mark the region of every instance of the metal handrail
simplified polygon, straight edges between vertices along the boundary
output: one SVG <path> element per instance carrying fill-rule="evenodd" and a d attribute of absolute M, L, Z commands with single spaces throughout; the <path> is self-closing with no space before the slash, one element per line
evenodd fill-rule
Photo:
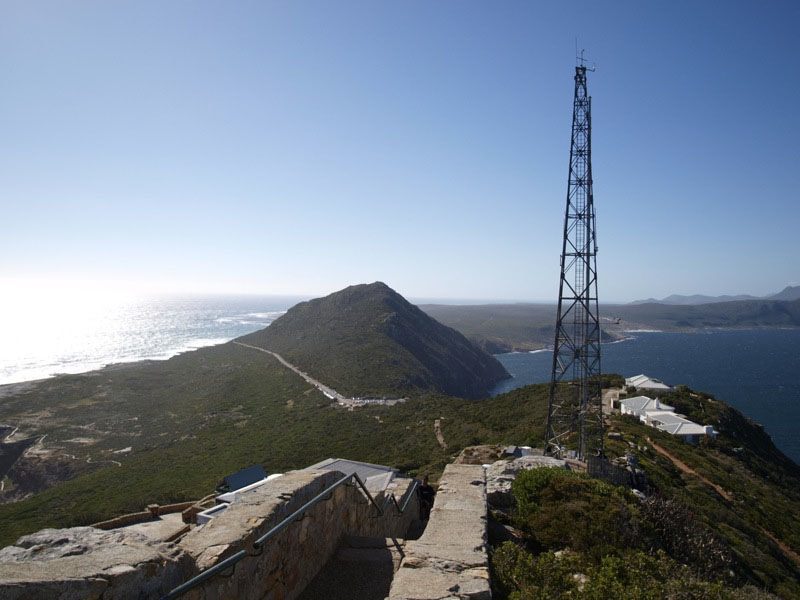
<path fill-rule="evenodd" d="M 286 517 L 268 531 L 253 542 L 252 547 L 260 552 L 251 555 L 245 550 L 241 550 L 195 576 L 191 579 L 175 588 L 160 599 L 163 600 L 173 600 L 225 570 L 229 568 L 234 568 L 238 562 L 248 556 L 259 556 L 263 551 L 263 547 L 267 541 L 279 533 L 293 522 L 303 516 L 305 512 L 321 501 L 329 499 L 335 489 L 352 481 L 363 491 L 380 516 L 385 513 L 385 509 L 390 503 L 394 504 L 399 514 L 403 514 L 415 492 L 418 485 L 417 480 L 413 480 L 412 486 L 406 493 L 401 507 L 393 493 L 386 497 L 382 508 L 378 504 L 358 474 L 352 473 L 341 478 Z"/>

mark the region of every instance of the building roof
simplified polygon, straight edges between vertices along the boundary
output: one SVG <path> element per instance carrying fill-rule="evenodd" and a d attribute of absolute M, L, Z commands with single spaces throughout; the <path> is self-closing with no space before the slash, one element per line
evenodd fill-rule
<path fill-rule="evenodd" d="M 658 399 L 653 399 L 646 396 L 636 396 L 636 397 L 621 399 L 620 402 L 620 406 L 626 410 L 638 415 L 650 410 L 660 410 L 667 411 L 674 410 L 674 407 L 668 405 L 660 402 Z"/>
<path fill-rule="evenodd" d="M 647 411 L 647 419 L 656 428 L 674 435 L 706 435 L 706 428 L 683 417 L 671 411 Z"/>
<path fill-rule="evenodd" d="M 245 487 L 256 482 L 261 481 L 268 476 L 261 465 L 253 465 L 225 477 L 223 486 L 225 491 L 234 491 Z"/>
<path fill-rule="evenodd" d="M 396 469 L 386 466 L 345 459 L 335 458 L 330 458 L 305 468 L 304 470 L 315 470 L 338 471 L 346 475 L 356 473 L 361 479 L 370 491 L 379 491 L 385 489 L 398 473 Z"/>
<path fill-rule="evenodd" d="M 643 374 L 631 377 L 625 379 L 626 385 L 638 388 L 659 389 L 669 390 L 671 387 L 659 380 Z"/>

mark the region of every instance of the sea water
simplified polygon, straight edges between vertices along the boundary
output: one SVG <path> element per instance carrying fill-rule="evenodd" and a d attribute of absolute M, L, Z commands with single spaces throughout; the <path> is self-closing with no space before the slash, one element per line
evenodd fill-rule
<path fill-rule="evenodd" d="M 778 447 L 795 461 L 800 463 L 800 329 L 756 329 L 694 333 L 631 333 L 631 339 L 601 346 L 602 372 L 631 376 L 644 373 L 673 385 L 684 384 L 699 391 L 707 392 L 739 409 L 742 413 L 764 425 Z M 552 351 L 542 351 L 535 353 L 515 353 L 496 355 L 513 377 L 499 384 L 493 393 L 498 394 L 527 384 L 549 382 L 552 365 Z"/>
<path fill-rule="evenodd" d="M 109 364 L 149 359 L 165 359 L 185 351 L 221 343 L 265 327 L 302 298 L 273 296 L 176 296 L 129 299 L 65 296 L 31 298 L 11 306 L 7 301 L 0 314 L 0 384 L 40 379 L 61 373 L 83 373 Z"/>

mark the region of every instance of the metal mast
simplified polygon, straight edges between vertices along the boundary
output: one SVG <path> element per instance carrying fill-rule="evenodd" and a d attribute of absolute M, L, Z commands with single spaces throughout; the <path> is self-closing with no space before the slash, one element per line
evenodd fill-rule
<path fill-rule="evenodd" d="M 591 98 L 587 92 L 587 69 L 581 56 L 579 65 L 575 67 L 575 82 L 567 199 L 564 223 L 558 307 L 546 430 L 546 449 L 551 454 L 562 456 L 570 449 L 575 449 L 580 459 L 603 452 L 602 393 L 600 355 L 600 333 L 597 286 L 595 216 L 592 188 L 591 143 Z"/>

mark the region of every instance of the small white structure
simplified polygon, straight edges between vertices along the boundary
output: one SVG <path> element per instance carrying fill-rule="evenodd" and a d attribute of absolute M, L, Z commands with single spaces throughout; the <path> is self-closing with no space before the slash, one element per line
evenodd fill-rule
<path fill-rule="evenodd" d="M 659 380 L 642 374 L 636 376 L 630 377 L 625 380 L 626 387 L 633 387 L 638 389 L 659 390 L 671 390 L 672 388 Z"/>
<path fill-rule="evenodd" d="M 673 411 L 674 407 L 661 403 L 659 399 L 653 399 L 646 396 L 638 396 L 631 398 L 626 398 L 619 401 L 621 414 L 639 417 L 645 423 L 644 415 L 648 411 Z"/>
<path fill-rule="evenodd" d="M 646 424 L 681 438 L 684 441 L 695 445 L 700 439 L 706 436 L 715 437 L 717 433 L 712 426 L 704 426 L 693 422 L 671 411 L 658 411 L 653 410 L 645 412 L 644 419 Z"/>
<path fill-rule="evenodd" d="M 241 488 L 225 493 L 219 494 L 215 500 L 215 505 L 197 514 L 196 521 L 198 525 L 202 525 L 210 521 L 221 514 L 233 503 L 240 499 L 245 494 L 260 487 L 265 484 L 277 478 L 282 476 L 282 474 L 276 473 Z"/>

